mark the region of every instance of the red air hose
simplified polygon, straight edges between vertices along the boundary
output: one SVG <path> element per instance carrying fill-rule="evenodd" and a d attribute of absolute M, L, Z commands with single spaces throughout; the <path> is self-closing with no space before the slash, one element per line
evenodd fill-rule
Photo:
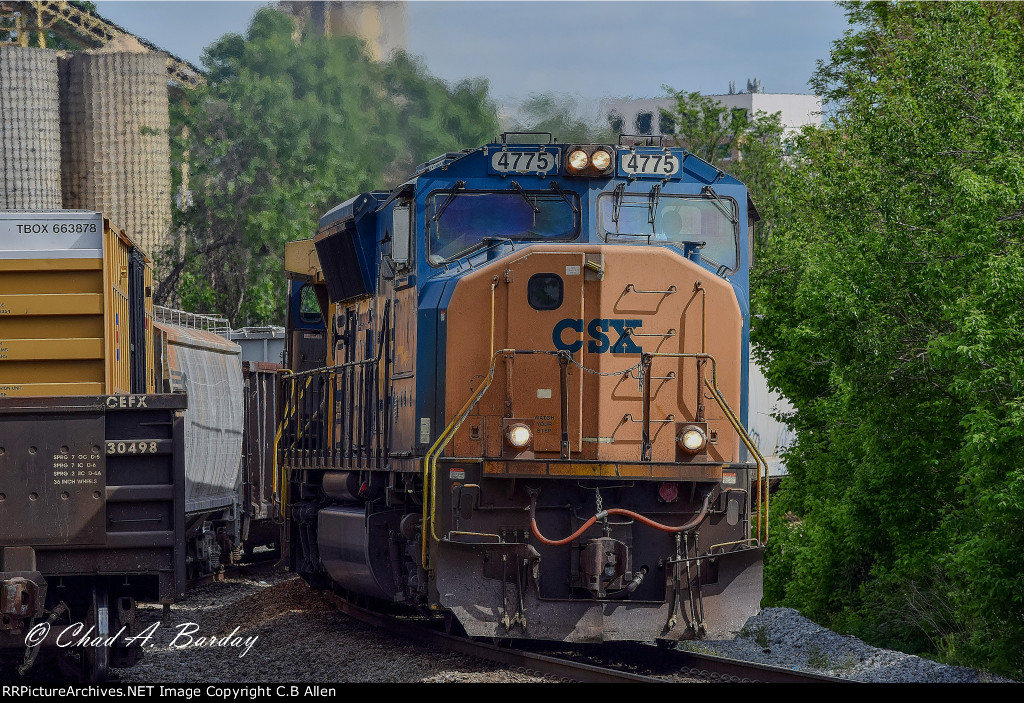
<path fill-rule="evenodd" d="M 681 533 L 694 529 L 706 516 L 711 495 L 710 492 L 705 498 L 701 509 L 695 517 L 681 526 L 671 526 L 662 524 L 630 510 L 614 508 L 603 511 L 587 520 L 582 526 L 571 535 L 563 539 L 557 540 L 551 540 L 543 536 L 540 532 L 536 522 L 536 497 L 532 498 L 530 507 L 531 529 L 534 535 L 541 543 L 551 546 L 561 546 L 569 543 L 577 539 L 598 520 L 608 515 L 618 515 L 631 518 L 661 531 L 672 533 Z"/>

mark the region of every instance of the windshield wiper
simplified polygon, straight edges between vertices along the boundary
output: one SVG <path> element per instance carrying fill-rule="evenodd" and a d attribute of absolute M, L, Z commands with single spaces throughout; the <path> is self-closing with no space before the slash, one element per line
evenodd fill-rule
<path fill-rule="evenodd" d="M 656 226 L 655 226 L 658 203 L 660 198 L 661 184 L 655 184 L 652 188 L 649 194 L 649 216 L 648 220 L 652 227 L 652 233 L 656 233 Z"/>
<path fill-rule="evenodd" d="M 435 223 L 442 216 L 444 212 L 454 199 L 458 193 L 458 191 L 466 187 L 466 182 L 462 180 L 458 180 L 450 190 L 448 196 L 438 208 L 431 220 Z"/>
<path fill-rule="evenodd" d="M 624 194 L 625 183 L 619 183 L 615 188 L 613 192 L 613 207 L 612 220 L 616 225 L 616 231 L 618 228 L 620 211 Z"/>
<path fill-rule="evenodd" d="M 620 232 L 616 231 L 614 232 L 607 232 L 608 235 L 612 235 L 618 237 L 643 237 L 647 239 L 649 244 L 652 236 L 655 236 L 651 233 L 638 233 Z"/>
<path fill-rule="evenodd" d="M 519 193 L 536 214 L 540 213 L 540 209 L 537 207 L 517 181 L 511 181 L 510 186 Z"/>
<path fill-rule="evenodd" d="M 579 215 L 579 208 L 573 201 L 565 190 L 556 182 L 551 182 L 550 186 L 552 190 L 555 190 L 572 209 L 575 214 Z"/>
<path fill-rule="evenodd" d="M 701 189 L 702 194 L 713 199 L 716 206 L 729 220 L 734 225 L 738 223 L 738 218 L 734 213 L 732 208 L 728 206 L 724 200 L 717 194 L 711 186 L 705 186 Z"/>

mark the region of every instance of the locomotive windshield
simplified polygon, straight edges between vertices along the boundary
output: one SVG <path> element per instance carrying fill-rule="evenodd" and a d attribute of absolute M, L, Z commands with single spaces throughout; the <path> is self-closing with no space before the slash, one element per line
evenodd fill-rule
<path fill-rule="evenodd" d="M 651 197 L 646 194 L 622 194 L 616 218 L 615 195 L 602 193 L 598 201 L 600 235 L 607 241 L 617 237 L 646 237 L 651 244 L 694 242 L 706 242 L 700 256 L 712 265 L 722 266 L 731 271 L 736 271 L 738 259 L 738 244 L 736 208 L 733 199 L 667 195 L 662 193 L 656 200 L 656 212 L 653 226 L 650 220 Z"/>
<path fill-rule="evenodd" d="M 428 260 L 433 264 L 445 263 L 480 247 L 485 239 L 490 238 L 536 241 L 564 241 L 574 239 L 579 232 L 577 195 L 567 192 L 566 197 L 550 191 L 534 192 L 514 189 L 495 192 L 458 191 L 441 191 L 431 196 L 431 213 L 429 217 Z"/>

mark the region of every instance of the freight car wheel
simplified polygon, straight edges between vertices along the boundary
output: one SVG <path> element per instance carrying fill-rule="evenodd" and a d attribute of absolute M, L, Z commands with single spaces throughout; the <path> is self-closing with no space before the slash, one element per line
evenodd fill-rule
<path fill-rule="evenodd" d="M 100 683 L 108 680 L 110 650 L 108 646 L 83 647 L 81 659 L 82 677 L 87 683 Z M 92 587 L 92 601 L 87 624 L 94 627 L 93 632 L 97 638 L 106 638 L 110 636 L 110 626 L 107 587 L 101 583 Z"/>

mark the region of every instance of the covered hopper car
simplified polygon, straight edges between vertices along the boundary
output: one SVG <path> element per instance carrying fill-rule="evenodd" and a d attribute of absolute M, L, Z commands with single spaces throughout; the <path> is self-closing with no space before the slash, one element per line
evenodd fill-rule
<path fill-rule="evenodd" d="M 763 547 L 767 537 L 766 468 L 739 418 L 747 416 L 750 228 L 757 215 L 742 183 L 682 149 L 653 144 L 559 144 L 540 134 L 515 142 L 504 134 L 499 142 L 435 158 L 394 190 L 363 193 L 323 214 L 313 240 L 291 244 L 286 259 L 294 298 L 307 288 L 309 307 L 324 312 L 326 361 L 319 369 L 295 364 L 299 314 L 289 318 L 292 372 L 285 377 L 279 450 L 288 507 L 291 567 L 314 584 L 346 596 L 430 609 L 470 636 L 570 641 L 663 640 L 729 636 L 759 609 Z"/>
<path fill-rule="evenodd" d="M 239 346 L 224 337 L 212 319 L 153 308 L 151 262 L 132 240 L 97 212 L 64 211 L 0 211 L 0 672 L 24 671 L 51 657 L 87 680 L 102 681 L 112 667 L 132 665 L 142 653 L 131 642 L 137 601 L 172 602 L 183 594 L 190 580 L 217 572 L 244 541 L 251 517 L 272 521 L 273 511 L 246 490 L 251 464 L 242 462 L 245 411 L 256 414 L 251 426 L 274 425 L 273 403 L 247 402 Z M 125 631 L 111 646 L 57 647 L 56 636 L 77 622 L 99 634 Z M 47 639 L 26 647 L 26 631 L 44 622 L 52 625 Z M 279 536 L 263 539 L 279 545 Z"/>

